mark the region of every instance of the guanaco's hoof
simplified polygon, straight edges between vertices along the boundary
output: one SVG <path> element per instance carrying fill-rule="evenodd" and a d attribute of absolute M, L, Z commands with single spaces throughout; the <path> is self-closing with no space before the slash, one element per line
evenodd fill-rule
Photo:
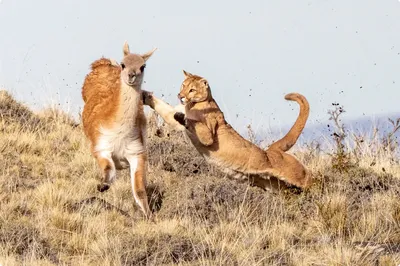
<path fill-rule="evenodd" d="M 99 192 L 103 192 L 108 190 L 110 187 L 110 185 L 106 183 L 101 183 L 103 184 L 98 184 L 97 188 Z"/>

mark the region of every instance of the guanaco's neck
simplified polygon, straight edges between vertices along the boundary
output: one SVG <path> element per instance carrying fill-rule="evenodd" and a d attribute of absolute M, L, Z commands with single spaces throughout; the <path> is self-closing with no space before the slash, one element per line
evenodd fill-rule
<path fill-rule="evenodd" d="M 142 106 L 141 97 L 141 85 L 134 86 L 130 86 L 126 84 L 127 83 L 121 81 L 120 109 L 121 119 L 124 120 L 131 120 L 135 118 L 138 112 L 140 107 Z"/>

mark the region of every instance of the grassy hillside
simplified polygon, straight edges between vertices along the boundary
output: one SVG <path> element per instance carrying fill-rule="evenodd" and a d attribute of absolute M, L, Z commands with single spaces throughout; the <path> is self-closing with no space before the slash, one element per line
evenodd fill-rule
<path fill-rule="evenodd" d="M 296 190 L 269 192 L 230 180 L 206 164 L 181 133 L 170 132 L 167 127 L 159 124 L 154 116 L 150 118 L 148 141 L 150 162 L 148 175 L 150 204 L 156 217 L 155 221 L 145 221 L 133 198 L 127 170 L 120 172 L 117 180 L 108 192 L 100 193 L 96 190 L 100 172 L 90 153 L 80 125 L 59 110 L 48 109 L 36 114 L 16 101 L 7 92 L 1 91 L 0 99 L 0 265 L 8 265 L 171 265 L 175 264 L 192 265 L 400 265 L 400 169 L 397 155 L 398 147 L 397 142 L 358 136 L 333 137 L 330 151 L 321 151 L 317 142 L 299 148 L 294 152 L 311 171 L 316 181 L 310 189 L 301 193 Z M 357 145 L 349 145 L 354 140 Z"/>

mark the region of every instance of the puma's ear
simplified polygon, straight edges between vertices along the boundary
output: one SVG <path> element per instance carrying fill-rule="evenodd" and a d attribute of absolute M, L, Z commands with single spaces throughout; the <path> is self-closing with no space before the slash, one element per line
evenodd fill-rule
<path fill-rule="evenodd" d="M 206 79 L 202 79 L 201 81 L 206 88 L 209 87 L 208 81 Z"/>
<path fill-rule="evenodd" d="M 124 56 L 126 56 L 130 54 L 130 51 L 129 46 L 127 42 L 126 40 L 123 46 L 123 52 Z"/>
<path fill-rule="evenodd" d="M 185 76 L 185 78 L 188 78 L 194 76 L 190 73 L 188 71 L 187 73 L 184 69 L 183 72 Z"/>
<path fill-rule="evenodd" d="M 147 61 L 157 49 L 158 48 L 154 48 L 154 49 L 140 56 L 145 60 L 143 61 Z"/>

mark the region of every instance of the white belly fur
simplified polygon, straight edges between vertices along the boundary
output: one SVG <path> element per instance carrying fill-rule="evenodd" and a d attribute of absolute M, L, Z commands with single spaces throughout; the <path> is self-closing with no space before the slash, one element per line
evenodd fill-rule
<path fill-rule="evenodd" d="M 121 118 L 110 127 L 102 127 L 99 129 L 100 133 L 100 137 L 95 149 L 96 152 L 105 153 L 111 153 L 113 160 L 123 168 L 128 167 L 126 158 L 134 156 L 145 152 L 145 145 L 144 141 L 146 138 L 146 129 L 144 125 L 135 125 L 136 118 L 138 114 L 139 102 L 141 99 L 140 91 L 126 85 L 121 85 L 121 104 L 119 112 L 122 114 Z"/>

